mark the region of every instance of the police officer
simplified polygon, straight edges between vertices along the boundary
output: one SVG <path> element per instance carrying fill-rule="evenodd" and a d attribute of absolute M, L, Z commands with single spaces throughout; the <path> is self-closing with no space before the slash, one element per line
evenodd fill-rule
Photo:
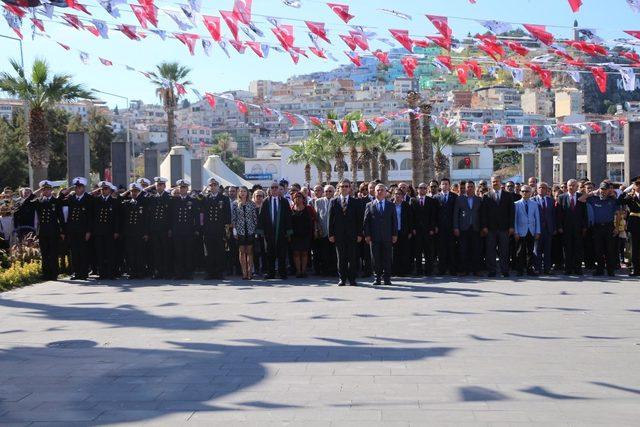
<path fill-rule="evenodd" d="M 85 280 L 88 278 L 89 266 L 89 256 L 90 252 L 89 243 L 91 236 L 91 227 L 93 219 L 93 197 L 86 192 L 87 179 L 83 177 L 76 177 L 71 181 L 74 188 L 73 194 L 68 194 L 65 198 L 61 199 L 62 205 L 68 207 L 68 215 L 65 227 L 67 237 L 69 241 L 71 254 L 71 267 L 74 274 L 71 278 L 73 280 Z"/>
<path fill-rule="evenodd" d="M 194 237 L 199 236 L 196 220 L 199 216 L 197 201 L 188 194 L 190 183 L 187 179 L 179 179 L 176 184 L 179 188 L 179 193 L 171 198 L 171 230 L 173 242 L 174 254 L 175 279 L 191 279 L 193 276 L 192 260 L 193 244 Z"/>
<path fill-rule="evenodd" d="M 223 269 L 225 265 L 225 240 L 231 225 L 231 213 L 230 200 L 227 196 L 223 195 L 219 188 L 219 183 L 213 178 L 208 179 L 208 194 L 206 194 L 201 203 L 201 207 L 203 215 L 203 227 L 204 241 L 207 252 L 206 269 L 207 274 L 206 279 L 210 280 L 214 279 L 219 280 L 223 279 Z"/>
<path fill-rule="evenodd" d="M 621 200 L 617 196 L 610 183 L 603 181 L 600 186 L 598 191 L 587 192 L 580 197 L 580 201 L 589 205 L 593 213 L 593 240 L 596 268 L 594 272 L 595 277 L 604 274 L 605 267 L 609 276 L 615 276 L 616 257 L 614 231 L 614 223 L 616 211 L 621 208 Z"/>
<path fill-rule="evenodd" d="M 139 183 L 133 183 L 129 185 L 130 198 L 122 201 L 122 234 L 124 238 L 126 261 L 126 269 L 130 279 L 140 279 L 145 276 L 146 264 L 145 265 L 146 255 L 146 243 L 148 240 L 148 226 L 145 196 Z"/>
<path fill-rule="evenodd" d="M 100 190 L 100 194 L 94 201 L 93 221 L 92 228 L 97 260 L 99 278 L 102 280 L 111 280 L 115 278 L 116 272 L 116 252 L 115 254 L 116 241 L 119 237 L 119 202 L 117 198 L 112 196 L 114 185 L 107 181 L 101 181 L 98 185 Z"/>
<path fill-rule="evenodd" d="M 631 235 L 631 261 L 633 266 L 633 270 L 630 275 L 636 277 L 640 276 L 640 176 L 631 179 L 632 184 L 633 183 L 629 192 L 623 195 L 623 202 L 629 210 L 629 214 L 627 222 L 627 230 Z"/>
<path fill-rule="evenodd" d="M 64 239 L 64 234 L 62 234 L 62 226 L 63 222 L 58 200 L 52 194 L 53 184 L 49 180 L 44 180 L 39 183 L 39 188 L 35 193 L 37 197 L 29 202 L 34 204 L 38 219 L 38 228 L 37 232 L 41 254 L 42 262 L 42 280 L 56 280 L 59 272 L 58 265 L 58 248 L 60 239 Z"/>
<path fill-rule="evenodd" d="M 155 177 L 153 186 L 144 189 L 148 192 L 147 203 L 147 209 L 149 225 L 149 237 L 152 255 L 150 265 L 153 277 L 154 279 L 164 279 L 168 278 L 172 275 L 171 260 L 171 255 L 172 249 L 170 211 L 171 196 L 170 192 L 166 190 L 167 179 L 163 177 Z"/>

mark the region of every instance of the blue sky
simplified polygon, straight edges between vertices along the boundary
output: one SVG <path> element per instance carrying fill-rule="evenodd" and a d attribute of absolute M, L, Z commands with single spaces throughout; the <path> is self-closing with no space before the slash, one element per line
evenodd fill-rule
<path fill-rule="evenodd" d="M 337 66 L 336 62 L 322 60 L 311 55 L 309 59 L 302 57 L 298 65 L 294 65 L 288 55 L 272 51 L 267 59 L 260 59 L 249 49 L 241 56 L 229 45 L 231 60 L 215 45 L 209 58 L 198 44 L 195 56 L 190 56 L 185 46 L 175 39 L 160 40 L 154 33 L 139 42 L 131 41 L 118 32 L 111 31 L 109 40 L 98 39 L 86 31 L 80 31 L 50 22 L 45 19 L 44 23 L 47 33 L 57 40 L 87 52 L 91 56 L 88 66 L 81 63 L 77 52 L 64 50 L 51 41 L 38 37 L 31 39 L 30 24 L 26 19 L 23 23 L 25 61 L 28 67 L 34 57 L 45 57 L 55 71 L 73 73 L 78 81 L 90 87 L 154 103 L 154 86 L 140 74 L 128 71 L 121 67 L 104 67 L 98 60 L 98 56 L 143 70 L 149 70 L 163 60 L 178 61 L 192 69 L 193 88 L 215 92 L 233 89 L 247 89 L 250 81 L 257 79 L 283 80 L 293 75 L 332 69 Z M 640 15 L 633 13 L 624 0 L 583 0 L 584 5 L 578 14 L 572 13 L 566 0 L 477 0 L 477 4 L 470 4 L 468 0 L 393 1 L 385 0 L 355 0 L 341 2 L 349 4 L 355 17 L 349 24 L 366 26 L 379 35 L 389 38 L 388 28 L 409 29 L 414 35 L 435 35 L 436 31 L 423 14 L 428 14 L 563 26 L 571 26 L 577 18 L 581 27 L 597 28 L 600 36 L 607 39 L 623 37 L 622 29 L 640 30 Z M 326 47 L 343 63 L 349 62 L 343 52 L 347 47 L 338 37 L 339 33 L 345 34 L 350 29 L 320 0 L 301 0 L 302 6 L 299 10 L 286 6 L 279 0 L 253 0 L 254 23 L 267 34 L 266 40 L 276 43 L 265 16 L 279 17 L 281 23 L 293 23 L 296 27 L 296 45 L 306 48 L 310 45 L 302 19 L 326 22 L 333 44 Z M 119 19 L 113 18 L 104 11 L 96 0 L 80 0 L 98 18 L 109 22 L 138 23 L 128 7 L 120 4 L 121 15 Z M 8 57 L 19 57 L 18 42 L 0 38 L 0 70 L 8 70 Z M 449 19 L 455 36 L 483 31 L 483 27 L 471 20 Z M 202 13 L 217 15 L 218 9 L 231 10 L 234 0 L 204 0 Z M 178 27 L 166 14 L 159 13 L 159 28 L 179 32 Z M 379 11 L 378 8 L 394 9 L 413 16 L 413 20 L 407 21 Z M 156 0 L 156 5 L 162 8 L 182 1 L 177 0 Z M 569 28 L 551 28 L 552 32 L 560 36 L 570 36 Z M 2 18 L 0 34 L 14 35 Z M 111 106 L 125 104 L 120 99 L 103 96 Z M 200 34 L 207 34 L 199 21 L 198 28 L 189 31 Z M 223 34 L 230 37 L 227 27 L 222 23 Z M 382 43 L 376 42 L 371 47 L 386 48 Z M 301 21 L 287 21 L 286 17 Z M 248 40 L 241 31 L 241 39 Z M 77 12 L 65 8 L 65 12 Z"/>

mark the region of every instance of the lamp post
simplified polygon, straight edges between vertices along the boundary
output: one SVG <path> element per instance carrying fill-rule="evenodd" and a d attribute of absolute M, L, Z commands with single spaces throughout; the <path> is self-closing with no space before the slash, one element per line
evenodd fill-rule
<path fill-rule="evenodd" d="M 29 131 L 28 133 L 29 125 L 29 105 L 28 100 L 24 100 L 23 110 L 24 116 L 25 126 L 27 130 L 25 133 L 27 140 L 27 146 L 29 143 Z M 23 46 L 22 39 L 15 37 L 3 35 L 0 34 L 0 37 L 3 38 L 16 41 L 19 43 L 20 55 L 20 61 L 22 69 L 24 70 L 24 63 Z M 29 155 L 27 155 L 28 161 L 29 186 L 34 189 L 33 174 L 33 170 L 31 164 L 31 160 Z"/>
<path fill-rule="evenodd" d="M 128 146 L 130 146 L 131 152 L 131 168 L 130 173 L 133 178 L 135 174 L 135 149 L 130 137 L 130 119 L 128 115 L 125 122 L 126 130 L 126 141 Z M 129 99 L 128 97 L 123 96 L 108 92 L 103 91 L 93 88 L 90 89 L 94 92 L 99 93 L 119 98 L 125 100 L 126 104 L 126 108 L 128 109 L 130 108 Z"/>

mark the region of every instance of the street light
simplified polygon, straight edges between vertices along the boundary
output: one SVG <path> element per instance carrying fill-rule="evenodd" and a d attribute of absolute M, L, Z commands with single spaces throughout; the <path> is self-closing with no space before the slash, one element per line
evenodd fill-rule
<path fill-rule="evenodd" d="M 135 174 L 135 150 L 134 146 L 131 141 L 130 136 L 130 121 L 128 114 L 125 122 L 126 130 L 126 141 L 128 146 L 130 146 L 131 152 L 131 168 L 130 173 L 133 178 Z M 93 88 L 90 89 L 94 92 L 99 93 L 123 99 L 126 101 L 126 108 L 128 109 L 130 108 L 129 99 L 128 97 L 123 96 Z"/>
<path fill-rule="evenodd" d="M 3 38 L 19 42 L 20 56 L 20 60 L 22 69 L 24 72 L 24 63 L 23 46 L 22 39 L 15 37 L 3 35 L 0 34 L 0 37 Z M 28 130 L 29 126 L 29 105 L 27 100 L 24 100 L 23 110 L 24 114 L 25 126 L 27 130 L 25 134 L 27 138 L 27 146 L 29 143 L 29 134 Z M 34 188 L 33 175 L 33 169 L 32 169 L 30 156 L 27 156 L 28 160 L 28 164 L 29 184 L 31 188 Z"/>

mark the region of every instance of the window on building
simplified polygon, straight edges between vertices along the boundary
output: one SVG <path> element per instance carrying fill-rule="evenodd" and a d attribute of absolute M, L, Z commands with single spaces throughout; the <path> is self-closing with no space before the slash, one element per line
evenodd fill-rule
<path fill-rule="evenodd" d="M 403 159 L 400 165 L 400 170 L 411 170 L 412 166 L 410 157 L 405 159 Z"/>
<path fill-rule="evenodd" d="M 398 166 L 397 162 L 393 159 L 388 159 L 387 162 L 387 166 L 388 170 L 392 171 L 394 170 L 398 170 Z"/>
<path fill-rule="evenodd" d="M 466 155 L 457 155 L 452 157 L 452 162 L 451 162 L 453 170 L 472 169 L 477 169 L 479 164 L 479 154 L 470 154 Z"/>
<path fill-rule="evenodd" d="M 344 161 L 342 162 L 344 170 L 346 173 L 349 170 L 348 167 L 347 163 Z M 338 172 L 337 166 L 338 168 L 337 163 L 334 167 L 334 171 Z"/>

